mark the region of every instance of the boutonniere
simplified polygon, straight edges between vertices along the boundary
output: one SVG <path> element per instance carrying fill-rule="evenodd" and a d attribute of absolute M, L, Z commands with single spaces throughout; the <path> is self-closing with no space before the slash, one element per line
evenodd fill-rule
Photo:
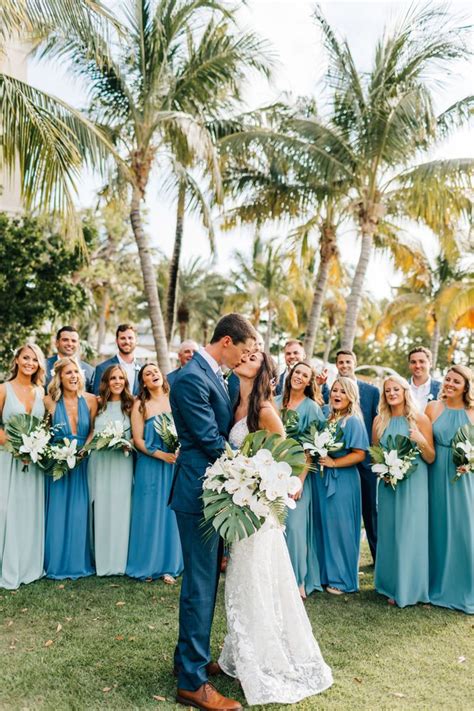
<path fill-rule="evenodd" d="M 429 393 L 427 399 L 429 401 L 433 400 L 434 399 L 434 395 L 431 393 Z"/>
<path fill-rule="evenodd" d="M 139 363 L 137 362 L 135 362 L 134 365 L 134 369 L 135 371 L 139 371 L 141 367 Z"/>
<path fill-rule="evenodd" d="M 228 382 L 234 370 L 230 369 L 225 373 L 224 378 L 224 379 L 227 383 Z"/>

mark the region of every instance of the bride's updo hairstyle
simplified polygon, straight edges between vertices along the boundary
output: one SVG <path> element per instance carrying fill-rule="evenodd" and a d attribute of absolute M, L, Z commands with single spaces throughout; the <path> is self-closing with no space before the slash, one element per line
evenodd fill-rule
<path fill-rule="evenodd" d="M 262 352 L 262 360 L 260 368 L 254 380 L 249 399 L 249 404 L 247 418 L 247 425 L 250 433 L 259 430 L 259 419 L 260 411 L 264 402 L 273 400 L 273 389 L 278 375 L 276 365 L 272 357 Z"/>

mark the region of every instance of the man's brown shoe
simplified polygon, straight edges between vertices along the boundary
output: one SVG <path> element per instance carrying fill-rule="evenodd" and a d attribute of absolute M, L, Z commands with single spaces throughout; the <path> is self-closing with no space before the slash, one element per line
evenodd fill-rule
<path fill-rule="evenodd" d="M 176 699 L 177 702 L 185 705 L 190 706 L 207 711 L 241 711 L 243 708 L 239 702 L 225 697 L 218 692 L 212 684 L 206 682 L 195 691 L 191 691 L 183 689 L 178 689 Z"/>

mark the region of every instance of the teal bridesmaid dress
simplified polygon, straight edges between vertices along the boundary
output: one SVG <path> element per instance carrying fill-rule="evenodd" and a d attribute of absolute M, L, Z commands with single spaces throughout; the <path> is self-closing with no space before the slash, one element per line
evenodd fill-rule
<path fill-rule="evenodd" d="M 127 457 L 122 450 L 107 451 L 107 449 L 90 453 L 88 465 L 88 477 L 94 552 L 97 576 L 124 574 L 127 562 L 131 509 L 131 500 L 133 477 L 133 457 L 130 453 Z M 126 438 L 130 440 L 130 418 L 122 412 L 120 401 L 109 401 L 105 410 L 96 417 L 93 433 L 99 433 L 109 422 L 120 421 L 126 432 Z"/>
<path fill-rule="evenodd" d="M 393 599 L 400 608 L 429 600 L 428 494 L 428 466 L 418 454 L 416 461 L 416 468 L 407 479 L 397 484 L 395 489 L 379 480 L 378 487 L 378 508 L 377 553 L 375 568 L 375 587 L 379 593 Z M 409 436 L 409 426 L 405 417 L 392 417 L 380 440 L 382 445 L 386 444 L 387 437 L 399 435 Z"/>
<path fill-rule="evenodd" d="M 301 498 L 297 501 L 295 509 L 288 509 L 287 518 L 285 524 L 285 535 L 291 561 L 297 582 L 299 587 L 304 586 L 305 593 L 308 595 L 316 590 L 322 590 L 317 552 L 315 542 L 314 521 L 312 496 L 311 477 L 315 476 L 315 472 L 310 472 L 306 477 Z M 325 420 L 318 404 L 309 398 L 305 398 L 296 409 L 299 416 L 299 433 L 307 430 L 312 422 Z M 282 402 L 282 395 L 275 399 L 277 405 L 281 410 Z"/>
<path fill-rule="evenodd" d="M 29 464 L 28 471 L 22 472 L 23 463 L 0 446 L 0 588 L 15 589 L 23 583 L 29 583 L 42 577 L 44 572 L 44 475 L 41 469 L 34 464 Z M 11 384 L 6 382 L 6 395 L 2 418 L 4 425 L 14 415 L 25 414 L 25 408 L 17 397 Z M 39 387 L 35 394 L 35 399 L 31 414 L 41 419 L 44 415 L 44 407 L 41 390 Z"/>
<path fill-rule="evenodd" d="M 357 465 L 337 468 L 324 468 L 323 477 L 317 472 L 310 478 L 313 488 L 315 540 L 320 568 L 322 585 L 336 588 L 344 592 L 356 592 L 358 588 L 358 567 L 361 531 L 361 489 L 360 478 Z M 356 416 L 351 416 L 343 423 L 344 449 L 329 455 L 334 459 L 347 455 L 353 449 L 368 451 L 369 444 L 366 430 L 363 420 Z"/>
<path fill-rule="evenodd" d="M 433 431 L 436 453 L 436 459 L 429 469 L 429 539 L 430 561 L 429 592 L 430 602 L 435 605 L 463 611 L 469 614 L 474 614 L 474 476 L 470 474 L 464 475 L 453 484 L 456 469 L 452 458 L 451 441 L 459 428 L 469 422 L 467 411 L 445 407 L 443 411 L 433 424 Z"/>
<path fill-rule="evenodd" d="M 46 506 L 45 569 L 47 578 L 60 579 L 70 578 L 75 579 L 94 574 L 94 569 L 91 555 L 89 521 L 89 500 L 87 476 L 87 459 L 84 459 L 74 468 L 57 481 L 48 476 L 46 484 Z M 79 450 L 85 443 L 90 430 L 90 413 L 84 397 L 79 397 L 77 433 L 73 434 L 62 396 L 56 405 L 52 423 L 57 427 L 54 438 L 59 441 L 66 437 L 77 441 Z"/>
<path fill-rule="evenodd" d="M 174 473 L 174 466 L 154 457 L 138 452 L 135 470 L 128 560 L 126 575 L 143 580 L 149 578 L 155 579 L 168 574 L 175 577 L 183 571 L 183 559 L 175 512 L 168 506 L 168 502 Z M 158 450 L 167 451 L 166 446 L 154 428 L 155 417 L 150 417 L 145 421 L 144 438 L 146 449 L 152 454 Z"/>

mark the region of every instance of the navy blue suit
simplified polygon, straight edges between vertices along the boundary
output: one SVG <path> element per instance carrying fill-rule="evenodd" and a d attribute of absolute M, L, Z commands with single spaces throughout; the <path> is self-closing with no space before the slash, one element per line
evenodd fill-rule
<path fill-rule="evenodd" d="M 275 395 L 277 396 L 282 394 L 287 373 L 289 372 L 286 368 L 280 375 L 278 381 L 275 391 Z"/>
<path fill-rule="evenodd" d="M 111 358 L 104 361 L 98 364 L 95 369 L 95 374 L 93 384 L 93 391 L 95 395 L 99 394 L 100 383 L 103 375 L 107 368 L 112 365 L 119 365 L 120 363 L 117 355 Z M 139 388 L 138 377 L 138 370 L 135 370 L 135 376 L 134 383 L 129 383 L 130 389 L 134 396 L 138 395 Z"/>
<path fill-rule="evenodd" d="M 233 406 L 235 405 L 239 396 L 240 390 L 240 381 L 237 375 L 233 371 L 228 378 L 227 381 L 229 397 Z"/>
<path fill-rule="evenodd" d="M 196 690 L 207 681 L 206 665 L 211 660 L 210 649 L 210 635 L 214 611 L 222 550 L 221 540 L 216 532 L 209 538 L 203 538 L 202 521 L 202 479 L 208 465 L 213 462 L 223 453 L 233 418 L 233 413 L 230 398 L 212 368 L 200 354 L 196 353 L 188 364 L 175 375 L 170 394 L 171 407 L 181 446 L 175 470 L 175 476 L 170 497 L 170 504 L 176 515 L 184 558 L 184 569 L 180 600 L 179 637 L 175 653 L 175 665 L 178 670 L 178 689 Z"/>
<path fill-rule="evenodd" d="M 79 363 L 81 368 L 84 372 L 85 382 L 85 388 L 87 392 L 92 393 L 93 391 L 94 367 L 87 363 L 81 360 Z M 54 366 L 60 355 L 56 354 L 46 359 L 46 379 L 45 384 L 46 388 L 47 388 L 52 378 L 52 373 L 54 369 Z"/>
<path fill-rule="evenodd" d="M 170 387 L 172 386 L 177 375 L 180 371 L 182 367 L 178 367 L 178 368 L 172 371 L 166 375 L 167 380 Z"/>
<path fill-rule="evenodd" d="M 370 458 L 368 452 L 363 462 L 358 465 L 361 482 L 362 502 L 362 513 L 366 534 L 373 559 L 375 563 L 377 536 L 377 504 L 376 500 L 377 492 L 377 478 L 370 468 Z M 359 389 L 360 403 L 364 421 L 370 443 L 372 440 L 372 427 L 373 421 L 377 413 L 380 396 L 378 388 L 364 381 L 357 380 L 357 384 Z M 327 404 L 329 400 L 329 389 L 326 383 L 322 387 L 322 397 Z"/>

